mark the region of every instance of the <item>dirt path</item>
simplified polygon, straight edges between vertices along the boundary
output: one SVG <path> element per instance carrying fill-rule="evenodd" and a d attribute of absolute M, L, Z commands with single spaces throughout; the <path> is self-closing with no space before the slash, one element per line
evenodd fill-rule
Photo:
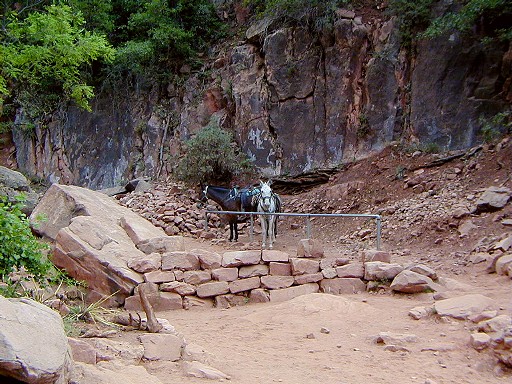
<path fill-rule="evenodd" d="M 159 317 L 167 318 L 187 341 L 201 346 L 212 355 L 210 365 L 229 375 L 231 383 L 250 384 L 283 383 L 293 384 L 320 383 L 328 384 L 405 383 L 508 383 L 512 376 L 496 367 L 496 360 L 489 352 L 478 352 L 468 345 L 472 323 L 456 320 L 441 320 L 435 316 L 417 321 L 409 317 L 408 312 L 413 307 L 433 304 L 433 294 L 399 295 L 366 293 L 355 295 L 337 296 L 319 293 L 302 296 L 285 303 L 254 304 L 226 309 L 181 310 L 159 313 Z M 511 279 L 488 274 L 483 266 L 473 266 L 469 272 L 455 279 L 450 276 L 451 296 L 469 293 L 482 293 L 496 300 L 501 313 L 512 313 L 510 295 Z M 185 377 L 178 364 L 153 362 L 146 365 L 146 369 L 166 383 L 204 383 L 204 379 Z M 385 331 L 400 337 L 413 334 L 418 341 L 397 344 L 397 349 L 375 342 L 375 336 Z"/>

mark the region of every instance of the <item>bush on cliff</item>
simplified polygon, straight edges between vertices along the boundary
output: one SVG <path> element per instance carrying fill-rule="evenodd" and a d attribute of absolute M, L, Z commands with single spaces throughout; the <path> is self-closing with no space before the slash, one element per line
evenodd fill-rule
<path fill-rule="evenodd" d="M 211 123 L 199 131 L 197 135 L 186 143 L 187 147 L 187 152 L 180 162 L 177 169 L 177 178 L 182 181 L 190 185 L 196 185 L 202 183 L 221 183 L 225 184 L 232 180 L 236 177 L 244 175 L 250 175 L 253 169 L 252 164 L 245 154 L 241 153 L 236 144 L 234 144 L 230 133 L 220 128 L 217 123 Z"/>

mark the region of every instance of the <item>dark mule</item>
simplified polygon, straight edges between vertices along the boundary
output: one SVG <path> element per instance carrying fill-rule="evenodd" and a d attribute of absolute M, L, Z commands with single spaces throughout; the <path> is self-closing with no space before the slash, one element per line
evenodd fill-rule
<path fill-rule="evenodd" d="M 224 187 L 207 185 L 202 188 L 200 201 L 205 204 L 209 198 L 214 201 L 220 206 L 222 210 L 227 211 L 255 212 L 257 207 L 252 204 L 252 195 L 259 193 L 259 189 L 255 188 L 228 188 Z M 238 215 L 234 214 L 226 214 L 230 229 L 230 236 L 229 241 L 238 241 L 238 232 L 237 221 Z"/>

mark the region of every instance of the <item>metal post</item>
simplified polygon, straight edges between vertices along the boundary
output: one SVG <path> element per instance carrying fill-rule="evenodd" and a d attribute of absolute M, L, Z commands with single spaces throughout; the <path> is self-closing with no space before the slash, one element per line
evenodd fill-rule
<path fill-rule="evenodd" d="M 251 213 L 250 218 L 250 240 L 251 242 L 253 241 L 254 227 L 253 216 Z"/>
<path fill-rule="evenodd" d="M 204 230 L 207 231 L 208 231 L 208 212 L 205 212 L 205 223 Z"/>
<path fill-rule="evenodd" d="M 379 216 L 376 217 L 376 221 L 377 229 L 376 227 L 377 237 L 377 250 L 380 250 L 381 242 L 381 217 Z"/>

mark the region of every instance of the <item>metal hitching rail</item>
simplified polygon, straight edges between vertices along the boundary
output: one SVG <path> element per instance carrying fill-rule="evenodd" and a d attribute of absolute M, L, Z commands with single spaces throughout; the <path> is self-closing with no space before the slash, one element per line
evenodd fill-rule
<path fill-rule="evenodd" d="M 311 217 L 330 217 L 334 218 L 339 217 L 365 218 L 374 219 L 376 220 L 376 229 L 377 235 L 376 246 L 377 250 L 380 250 L 381 242 L 381 216 L 374 214 L 318 214 L 310 213 L 312 214 L 300 213 L 288 213 L 284 212 L 278 213 L 256 212 L 225 211 L 207 210 L 205 214 L 205 230 L 208 230 L 208 214 L 227 214 L 246 215 L 250 215 L 251 219 L 250 226 L 250 230 L 251 242 L 253 235 L 253 215 L 266 215 L 287 216 L 306 217 L 306 229 L 307 237 L 311 238 Z"/>

